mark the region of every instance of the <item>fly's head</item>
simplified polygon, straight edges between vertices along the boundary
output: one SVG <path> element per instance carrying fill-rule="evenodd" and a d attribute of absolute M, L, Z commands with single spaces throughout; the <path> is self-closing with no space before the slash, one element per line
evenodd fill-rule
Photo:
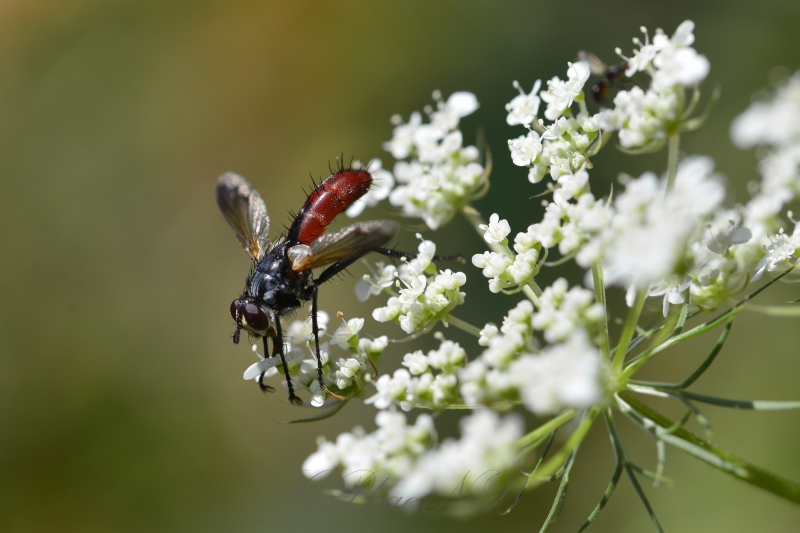
<path fill-rule="evenodd" d="M 231 304 L 230 309 L 231 315 L 236 323 L 236 329 L 233 335 L 233 343 L 238 344 L 240 336 L 240 331 L 243 329 L 256 338 L 274 335 L 274 331 L 270 326 L 269 311 L 258 302 L 253 300 L 248 299 L 243 296 L 234 300 Z"/>

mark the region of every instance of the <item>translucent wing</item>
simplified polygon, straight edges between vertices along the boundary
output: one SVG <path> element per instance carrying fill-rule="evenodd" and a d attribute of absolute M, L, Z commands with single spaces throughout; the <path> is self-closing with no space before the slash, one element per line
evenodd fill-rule
<path fill-rule="evenodd" d="M 323 235 L 312 242 L 309 246 L 299 245 L 290 249 L 288 254 L 294 271 L 302 271 L 329 265 L 348 258 L 356 258 L 385 244 L 394 237 L 399 229 L 399 225 L 395 221 L 380 220 L 361 222 L 352 224 L 334 233 Z"/>
<path fill-rule="evenodd" d="M 589 52 L 583 51 L 578 51 L 578 61 L 586 61 L 589 65 L 591 73 L 596 76 L 603 76 L 605 73 L 607 67 L 600 58 L 593 54 Z"/>
<path fill-rule="evenodd" d="M 237 239 L 253 260 L 258 261 L 263 257 L 267 250 L 269 243 L 268 239 L 269 221 L 265 204 L 256 190 L 242 177 L 234 173 L 225 173 L 218 178 L 216 188 L 216 201 L 223 215 L 233 230 Z"/>

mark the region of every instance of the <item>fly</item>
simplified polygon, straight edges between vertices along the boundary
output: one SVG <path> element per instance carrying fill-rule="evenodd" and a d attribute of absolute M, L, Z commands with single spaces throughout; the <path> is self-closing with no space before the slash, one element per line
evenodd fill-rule
<path fill-rule="evenodd" d="M 606 65 L 596 56 L 588 52 L 580 51 L 577 59 L 588 62 L 592 74 L 601 78 L 592 86 L 591 92 L 593 100 L 601 107 L 606 107 L 606 99 L 611 88 L 624 89 L 632 82 L 631 78 L 626 76 L 625 72 L 628 67 L 627 61 L 623 61 L 616 65 Z"/>
<path fill-rule="evenodd" d="M 217 178 L 216 199 L 220 210 L 254 263 L 241 296 L 231 303 L 230 312 L 236 324 L 232 342 L 238 345 L 242 329 L 256 339 L 263 338 L 265 356 L 269 353 L 267 338 L 272 338 L 272 357 L 280 357 L 286 378 L 290 403 L 303 404 L 295 394 L 285 357 L 280 317 L 290 314 L 310 300 L 312 328 L 315 345 L 319 385 L 327 394 L 339 400 L 345 399 L 330 391 L 324 383 L 317 319 L 318 303 L 318 287 L 338 274 L 369 252 L 376 252 L 394 258 L 413 258 L 414 255 L 383 247 L 399 232 L 398 222 L 383 220 L 359 222 L 349 225 L 334 233 L 325 234 L 326 227 L 340 214 L 368 191 L 372 183 L 372 176 L 365 169 L 346 169 L 340 168 L 312 191 L 286 233 L 273 242 L 268 240 L 269 222 L 266 206 L 258 192 L 242 177 L 234 173 L 226 173 Z M 263 372 L 257 380 L 264 393 L 275 389 L 263 383 Z M 325 267 L 317 277 L 313 277 L 312 269 Z M 457 256 L 436 259 L 453 259 Z"/>

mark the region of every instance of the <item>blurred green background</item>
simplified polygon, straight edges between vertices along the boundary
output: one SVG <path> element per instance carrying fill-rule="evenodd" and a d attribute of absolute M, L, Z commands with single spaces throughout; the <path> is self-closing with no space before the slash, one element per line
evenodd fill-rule
<path fill-rule="evenodd" d="M 485 514 L 465 523 L 435 515 L 342 506 L 320 494 L 321 486 L 303 487 L 300 465 L 321 433 L 331 438 L 358 423 L 372 429 L 374 409 L 352 404 L 339 416 L 314 425 L 288 426 L 276 422 L 307 414 L 285 404 L 281 394 L 265 397 L 240 376 L 253 357 L 246 346 L 231 345 L 230 301 L 239 294 L 249 263 L 213 203 L 214 179 L 228 169 L 244 174 L 262 193 L 278 229 L 301 204 L 309 172 L 318 178 L 337 155 L 392 160 L 380 147 L 391 134 L 390 115 L 423 108 L 433 89 L 474 91 L 483 107 L 461 124 L 469 142 L 482 130 L 496 158 L 491 193 L 477 205 L 486 216 L 498 210 L 519 231 L 539 216 L 538 202 L 525 199 L 542 189 L 527 183 L 525 170 L 511 166 L 505 141 L 522 133 L 506 125 L 503 105 L 517 93 L 510 84 L 516 79 L 528 90 L 535 79 L 563 75 L 580 48 L 613 62 L 615 45 L 628 51 L 640 25 L 672 31 L 686 17 L 697 22 L 696 47 L 713 65 L 705 91 L 720 83 L 723 97 L 707 127 L 682 139 L 684 152 L 712 154 L 739 199 L 746 198 L 746 182 L 755 178 L 755 157 L 732 147 L 726 133 L 731 120 L 767 82 L 774 66 L 800 67 L 800 3 L 793 1 L 554 2 L 368 1 L 319 2 L 100 0 L 4 0 L 0 5 L 0 477 L 0 530 L 9 532 L 318 531 L 537 531 L 549 508 L 554 486 L 527 495 L 510 515 Z M 643 484 L 667 531 L 798 531 L 800 509 L 736 481 L 670 448 L 666 474 L 677 480 L 674 487 Z M 695 390 L 740 398 L 798 399 L 800 329 L 795 321 L 743 314 L 734 328 L 727 349 Z M 800 426 L 797 413 L 733 412 L 709 408 L 717 444 L 766 468 L 800 481 Z M 604 429 L 598 426 L 580 452 L 564 513 L 554 531 L 575 531 L 599 499 L 614 465 Z M 651 524 L 626 480 L 590 532 L 651 532 Z M 467 303 L 460 315 L 470 321 L 499 320 L 513 301 L 489 295 L 477 270 L 468 265 Z M 593 179 L 606 184 L 623 171 L 664 170 L 666 154 L 624 158 L 610 148 L 596 158 Z M 665 379 L 682 377 L 712 340 L 704 339 L 656 360 L 647 374 Z M 346 278 L 322 291 L 321 307 L 350 316 L 369 316 L 369 305 L 355 302 L 352 280 Z M 479 238 L 458 220 L 434 236 L 443 252 L 469 255 L 483 249 Z M 630 452 L 649 468 L 655 463 L 654 443 L 633 431 L 626 432 Z M 776 302 L 800 296 L 792 285 L 781 285 L 770 297 Z M 398 366 L 405 345 L 388 352 L 383 368 Z M 368 317 L 368 329 L 400 336 L 396 326 L 380 328 Z M 414 248 L 413 231 L 406 231 L 402 247 Z M 476 354 L 475 342 L 448 331 Z M 378 208 L 364 216 L 392 216 Z"/>

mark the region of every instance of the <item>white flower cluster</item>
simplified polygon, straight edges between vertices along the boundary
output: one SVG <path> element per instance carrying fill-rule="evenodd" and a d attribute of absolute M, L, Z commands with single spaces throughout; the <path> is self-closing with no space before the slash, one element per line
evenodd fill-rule
<path fill-rule="evenodd" d="M 610 131 L 618 130 L 620 145 L 625 149 L 645 148 L 654 150 L 662 146 L 667 139 L 669 130 L 677 128 L 679 121 L 681 99 L 673 89 L 657 90 L 651 87 L 646 92 L 638 86 L 628 90 L 621 90 L 614 99 L 614 108 L 605 110 L 600 113 L 600 125 L 603 130 Z"/>
<path fill-rule="evenodd" d="M 610 207 L 611 216 L 609 225 L 590 240 L 576 255 L 577 263 L 586 268 L 598 260 L 603 264 L 607 282 L 629 288 L 628 301 L 630 306 L 636 290 L 647 290 L 649 296 L 663 297 L 663 314 L 668 314 L 669 304 L 683 304 L 686 300 L 686 290 L 692 295 L 694 304 L 708 310 L 716 308 L 734 291 L 742 289 L 749 266 L 735 258 L 738 248 L 750 240 L 750 230 L 735 223 L 742 218 L 736 211 L 720 209 L 725 196 L 725 188 L 721 177 L 714 173 L 713 161 L 709 157 L 693 156 L 685 159 L 678 166 L 674 183 L 669 188 L 667 176 L 660 179 L 648 172 L 637 178 L 628 180 L 624 190 Z"/>
<path fill-rule="evenodd" d="M 384 335 L 375 339 L 359 338 L 358 333 L 364 325 L 364 319 L 360 318 L 351 319 L 338 328 L 331 337 L 331 342 L 322 342 L 328 327 L 329 319 L 328 314 L 320 310 L 317 315 L 321 345 L 320 352 L 323 368 L 323 378 L 327 387 L 338 395 L 349 397 L 363 389 L 366 383 L 366 375 L 372 372 L 388 342 L 388 338 Z M 311 391 L 311 404 L 316 407 L 324 406 L 328 395 L 320 388 L 318 380 L 318 369 L 315 353 L 311 319 L 295 320 L 284 331 L 284 351 L 292 382 L 296 389 Z M 248 367 L 243 376 L 245 380 L 258 379 L 263 372 L 265 379 L 279 374 L 283 369 L 280 357 L 266 357 L 258 352 L 255 344 L 252 351 L 259 357 L 260 361 Z M 332 343 L 347 352 L 347 356 L 334 361 L 330 357 Z M 288 388 L 285 378 L 282 382 L 283 388 Z"/>
<path fill-rule="evenodd" d="M 389 411 L 379 411 L 376 416 L 377 430 L 369 434 L 357 426 L 352 432 L 340 434 L 335 443 L 319 438 L 317 451 L 310 455 L 303 464 L 303 473 L 307 478 L 317 480 L 325 478 L 337 467 L 341 467 L 344 484 L 351 489 L 377 488 L 389 490 L 390 501 L 399 506 L 415 507 L 418 500 L 433 492 L 446 496 L 461 488 L 476 495 L 484 495 L 491 490 L 504 487 L 487 487 L 488 482 L 515 466 L 518 460 L 518 441 L 523 436 L 524 425 L 520 417 L 512 415 L 502 418 L 492 411 L 481 410 L 461 420 L 461 439 L 447 439 L 438 447 L 434 447 L 437 438 L 432 418 L 424 413 L 418 416 L 414 425 L 408 425 L 405 414 Z"/>
<path fill-rule="evenodd" d="M 494 293 L 502 292 L 509 293 L 514 293 L 533 280 L 541 268 L 541 264 L 538 263 L 540 246 L 538 242 L 531 233 L 518 233 L 515 238 L 514 249 L 516 254 L 507 248 L 507 236 L 510 232 L 510 226 L 505 219 L 500 220 L 498 214 L 492 214 L 489 225 L 480 225 L 479 228 L 484 231 L 484 238 L 487 243 L 499 245 L 503 252 L 486 252 L 472 256 L 472 264 L 481 269 L 484 276 L 489 279 L 489 289 Z"/>
<path fill-rule="evenodd" d="M 601 147 L 603 140 L 602 132 L 619 131 L 620 144 L 625 148 L 655 149 L 663 145 L 669 133 L 678 130 L 683 115 L 684 88 L 698 85 L 708 75 L 709 61 L 689 46 L 694 42 L 694 22 L 684 21 L 670 39 L 659 28 L 651 44 L 644 28 L 646 41 L 633 40 L 639 45 L 632 58 L 626 58 L 625 76 L 629 77 L 643 71 L 653 78 L 647 91 L 637 85 L 629 90 L 619 90 L 614 100 L 614 107 L 591 116 L 587 110 L 583 88 L 591 72 L 590 62 L 584 61 L 568 64 L 567 81 L 554 77 L 547 84 L 549 89 L 539 92 L 541 83 L 537 80 L 530 94 L 526 94 L 516 81 L 514 85 L 520 93 L 506 106 L 508 125 L 524 125 L 529 130 L 527 134 L 508 141 L 514 165 L 530 167 L 528 180 L 537 184 L 548 172 L 555 183 L 554 189 L 568 188 L 567 198 L 577 198 L 584 191 L 588 177 L 584 171 L 592 166 L 587 160 Z M 547 125 L 537 117 L 541 100 L 548 104 L 543 116 L 552 123 Z M 573 114 L 572 104 L 579 104 L 578 114 Z"/>
<path fill-rule="evenodd" d="M 605 317 L 603 307 L 594 301 L 594 295 L 591 291 L 578 286 L 569 289 L 567 281 L 563 278 L 559 278 L 550 286 L 545 289 L 540 297 L 541 306 L 532 319 L 532 325 L 535 330 L 543 331 L 544 339 L 549 343 L 564 342 L 571 338 L 581 329 L 592 332 Z"/>
<path fill-rule="evenodd" d="M 599 350 L 589 341 L 590 335 L 605 316 L 601 305 L 595 303 L 592 292 L 580 287 L 569 289 L 566 280 L 560 279 L 544 291 L 540 299 L 541 306 L 537 312 L 530 301 L 524 300 L 509 312 L 499 329 L 488 323 L 481 332 L 479 343 L 487 348 L 480 357 L 467 363 L 465 351 L 455 342 L 442 340 L 440 347 L 426 355 L 419 351 L 405 355 L 402 368 L 395 371 L 393 375 L 383 375 L 376 382 L 377 393 L 366 401 L 381 409 L 399 405 L 404 411 L 416 407 L 443 407 L 455 403 L 505 408 L 521 400 L 535 414 L 551 414 L 568 406 L 583 407 L 598 399 L 602 392 Z M 545 340 L 552 345 L 542 350 L 534 335 L 535 331 L 541 331 Z"/>
<path fill-rule="evenodd" d="M 457 372 L 466 361 L 466 353 L 459 343 L 442 339 L 440 346 L 437 350 L 430 350 L 426 356 L 421 350 L 406 354 L 402 363 L 406 368 L 396 370 L 392 376 L 382 375 L 375 383 L 377 393 L 364 402 L 374 404 L 377 409 L 385 409 L 393 405 L 399 405 L 402 409 L 407 411 L 416 406 L 435 407 L 444 407 L 458 401 L 458 383 Z"/>
<path fill-rule="evenodd" d="M 646 41 L 633 40 L 639 47 L 631 58 L 624 57 L 618 48 L 617 53 L 626 60 L 625 76 L 630 77 L 641 71 L 651 76 L 651 83 L 647 91 L 635 86 L 630 90 L 620 90 L 614 100 L 614 108 L 602 111 L 597 120 L 604 131 L 619 130 L 619 139 L 622 147 L 631 149 L 635 148 L 654 149 L 663 145 L 669 134 L 678 130 L 683 112 L 684 88 L 696 86 L 707 77 L 710 66 L 709 61 L 690 46 L 694 41 L 694 22 L 686 20 L 680 25 L 670 39 L 658 28 L 651 44 L 646 29 L 642 28 Z"/>
<path fill-rule="evenodd" d="M 541 222 L 531 225 L 528 229 L 529 238 L 538 242 L 544 247 L 549 249 L 558 246 L 559 252 L 564 256 L 572 255 L 579 251 L 592 237 L 609 226 L 612 216 L 612 211 L 605 200 L 595 198 L 591 193 L 585 192 L 574 203 L 558 194 L 554 195 L 554 201 L 547 204 L 545 208 L 545 213 Z M 588 173 L 582 171 L 576 174 L 584 180 L 588 180 Z"/>
<path fill-rule="evenodd" d="M 356 285 L 356 295 L 359 301 L 365 301 L 371 296 L 375 296 L 385 292 L 392 292 L 392 288 L 400 282 L 410 286 L 420 275 L 428 273 L 432 275 L 436 273 L 435 266 L 432 262 L 436 249 L 436 244 L 429 240 L 423 240 L 420 234 L 416 235 L 421 241 L 414 259 L 408 260 L 403 259 L 399 267 L 392 264 L 387 264 L 383 261 L 377 261 L 371 275 L 365 275 Z"/>
<path fill-rule="evenodd" d="M 335 443 L 327 441 L 322 436 L 318 440 L 318 450 L 307 458 L 303 465 L 303 474 L 310 479 L 324 479 L 335 467 L 341 467 L 344 482 L 349 487 L 365 487 L 377 485 L 377 475 L 384 476 L 390 479 L 398 479 L 408 472 L 410 467 L 419 456 L 436 441 L 436 433 L 432 418 L 425 414 L 418 416 L 414 425 L 408 425 L 405 414 L 381 410 L 376 416 L 377 431 L 368 434 L 360 427 L 356 427 L 351 433 L 343 433 L 338 436 Z"/>
<path fill-rule="evenodd" d="M 398 184 L 389 196 L 390 204 L 402 208 L 404 215 L 422 218 L 429 228 L 436 229 L 446 223 L 462 208 L 485 189 L 487 178 L 484 167 L 478 163 L 479 151 L 475 146 L 463 146 L 463 135 L 458 129 L 460 119 L 474 112 L 480 106 L 475 96 L 468 92 L 455 92 L 444 102 L 440 94 L 437 90 L 434 94 L 438 109 L 426 109 L 431 122 L 422 124 L 422 115 L 418 112 L 413 112 L 408 123 L 403 123 L 399 116 L 392 117 L 395 127 L 392 140 L 385 143 L 384 147 L 397 161 L 394 168 L 394 176 Z"/>
<path fill-rule="evenodd" d="M 590 333 L 604 317 L 602 307 L 595 303 L 591 292 L 578 286 L 568 290 L 566 280 L 560 279 L 544 291 L 541 298 L 541 307 L 535 312 L 531 301 L 522 301 L 507 314 L 500 329 L 490 323 L 482 330 L 479 343 L 488 347 L 478 358 L 470 362 L 460 374 L 462 397 L 467 404 L 500 407 L 521 400 L 531 412 L 539 415 L 553 414 L 566 407 L 588 407 L 602 396 L 602 369 L 600 352 L 590 341 Z M 534 335 L 535 330 L 542 331 L 549 346 L 540 350 Z"/>
<path fill-rule="evenodd" d="M 720 177 L 713 173 L 713 162 L 710 158 L 697 156 L 685 159 L 678 167 L 674 183 L 669 189 L 666 176 L 660 180 L 651 171 L 628 181 L 623 192 L 614 199 L 610 224 L 579 252 L 576 259 L 584 268 L 601 259 L 608 274 L 609 283 L 627 286 L 633 284 L 642 289 L 663 280 L 675 272 L 684 259 L 689 239 L 699 229 L 703 231 L 712 214 L 717 210 L 725 196 L 725 189 Z"/>
<path fill-rule="evenodd" d="M 735 144 L 741 148 L 763 146 L 768 148 L 760 160 L 759 169 L 762 179 L 757 186 L 757 192 L 745 207 L 743 224 L 753 232 L 752 253 L 761 255 L 763 245 L 771 258 L 765 258 L 758 266 L 758 277 L 766 270 L 771 270 L 779 264 L 774 261 L 781 255 L 776 253 L 788 236 L 777 235 L 768 240 L 769 235 L 780 231 L 784 223 L 780 217 L 785 206 L 800 197 L 800 71 L 792 76 L 776 90 L 770 99 L 755 102 L 732 123 L 731 136 Z"/>
<path fill-rule="evenodd" d="M 385 336 L 370 342 L 357 338 L 363 319 L 346 321 L 322 347 L 326 385 L 350 398 L 371 383 L 376 392 L 364 401 L 379 410 L 373 434 L 357 428 L 331 442 L 322 439 L 303 467 L 307 477 L 318 480 L 340 466 L 347 488 L 376 487 L 400 505 L 434 494 L 486 496 L 485 473 L 519 472 L 525 426 L 517 413 L 502 417 L 496 413 L 519 407 L 538 417 L 565 414 L 558 423 L 584 409 L 584 418 L 561 451 L 572 456 L 602 407 L 622 404 L 618 391 L 634 388 L 628 380 L 639 365 L 626 365 L 627 347 L 634 349 L 637 342 L 622 334 L 614 354 L 602 292 L 612 285 L 628 289 L 629 312 L 623 330 L 650 339 L 668 321 L 642 331 L 640 320 L 645 296 L 660 298 L 664 317 L 672 305 L 691 304 L 693 310 L 712 311 L 766 273 L 797 261 L 800 251 L 800 221 L 789 235 L 778 216 L 800 192 L 800 71 L 768 100 L 754 104 L 733 124 L 732 135 L 739 147 L 767 146 L 759 168 L 764 180 L 747 206 L 723 207 L 727 190 L 710 157 L 678 157 L 679 133 L 699 126 L 701 118 L 690 119 L 700 94 L 696 90 L 687 106 L 687 89 L 697 87 L 708 75 L 710 62 L 693 48 L 695 24 L 686 20 L 670 38 L 661 30 L 634 41 L 636 48 L 621 66 L 608 69 L 589 58 L 568 64 L 567 78 L 552 77 L 543 91 L 538 80 L 528 94 L 514 81 L 518 94 L 506 107 L 508 124 L 525 126 L 527 133 L 508 142 L 514 164 L 529 168 L 528 180 L 535 184 L 550 175 L 543 219 L 517 234 L 497 212 L 485 224 L 470 203 L 488 182 L 475 147 L 464 147 L 458 121 L 479 107 L 472 93 L 456 92 L 445 101 L 436 92 L 437 110 L 426 109 L 430 123 L 414 112 L 407 124 L 396 118 L 393 138 L 384 146 L 398 160 L 393 177 L 375 160 L 369 164 L 376 175 L 386 172 L 354 214 L 384 198 L 436 229 L 462 210 L 491 250 L 471 257 L 495 293 L 513 294 L 522 291 L 528 296 L 510 309 L 499 327 L 490 322 L 480 330 L 449 314 L 464 301 L 464 273 L 435 270 L 435 243 L 423 239 L 414 258 L 395 265 L 382 262 L 356 285 L 358 300 L 388 292 L 388 303 L 372 312 L 375 321 L 395 321 L 409 336 L 429 332 L 440 320 L 477 335 L 482 352 L 471 360 L 462 346 L 436 333 L 441 345 L 434 350 L 405 353 L 401 368 L 376 378 L 369 374 L 370 362 L 377 359 L 388 342 Z M 592 193 L 589 180 L 593 157 L 616 131 L 622 148 L 630 152 L 654 151 L 669 141 L 668 170 L 663 176 L 648 171 L 636 178 L 625 175 L 608 199 Z M 296 322 L 287 329 L 288 356 L 299 385 L 313 391 L 315 406 L 326 400 L 316 383 L 316 360 L 300 361 L 310 345 L 310 324 Z M 461 437 L 438 443 L 432 417 L 421 414 L 411 426 L 403 412 L 415 409 L 473 409 L 461 422 Z M 535 280 L 541 268 L 573 260 L 587 271 L 599 294 L 560 278 L 541 291 Z M 612 107 L 590 115 L 583 89 L 591 74 L 600 75 L 617 92 Z M 278 374 L 273 360 L 265 360 L 249 368 L 245 378 Z M 329 364 L 332 345 L 349 353 Z M 645 362 L 659 350 L 638 350 L 637 361 Z M 549 251 L 557 247 L 562 257 L 553 263 L 545 263 Z M 320 317 L 321 328 L 327 327 L 327 316 Z M 604 95 L 595 85 L 594 96 Z"/>
<path fill-rule="evenodd" d="M 741 225 L 742 213 L 736 209 L 718 209 L 706 228 L 698 228 L 688 244 L 686 264 L 691 281 L 689 288 L 692 303 L 702 309 L 709 311 L 715 309 L 725 302 L 731 295 L 743 289 L 752 271 L 753 261 L 745 258 L 754 256 L 750 249 L 753 248 L 751 230 Z M 683 302 L 674 292 L 664 292 L 666 308 L 668 298 L 672 304 Z M 676 289 L 683 290 L 679 285 Z M 651 291 L 652 296 L 658 295 Z"/>
<path fill-rule="evenodd" d="M 379 322 L 396 321 L 406 333 L 411 334 L 431 329 L 439 320 L 446 321 L 449 313 L 458 305 L 463 304 L 465 295 L 460 289 L 466 282 L 466 275 L 461 272 L 454 272 L 448 269 L 437 273 L 431 261 L 436 249 L 435 244 L 430 241 L 423 241 L 419 247 L 419 253 L 415 259 L 402 263 L 399 268 L 381 263 L 376 264 L 378 271 L 372 276 L 366 275 L 356 287 L 357 295 L 363 302 L 370 294 L 377 294 L 389 288 L 389 280 L 394 277 L 394 283 L 399 289 L 398 295 L 390 297 L 386 306 L 373 309 L 372 317 Z"/>
<path fill-rule="evenodd" d="M 756 266 L 756 272 L 752 279 L 754 281 L 758 280 L 765 271 L 770 272 L 790 261 L 794 263 L 797 259 L 795 255 L 796 250 L 800 248 L 800 224 L 796 224 L 793 234 L 789 236 L 781 229 L 778 234 L 771 238 L 771 244 L 765 247 L 766 253 Z"/>
<path fill-rule="evenodd" d="M 539 351 L 539 343 L 535 338 L 531 321 L 533 314 L 533 305 L 529 300 L 523 300 L 508 312 L 499 330 L 494 324 L 487 324 L 481 331 L 479 344 L 487 347 L 481 356 L 469 362 L 460 374 L 461 387 L 460 393 L 465 404 L 495 407 L 506 407 L 519 400 L 518 379 L 509 372 L 510 365 L 522 353 L 531 353 Z"/>
<path fill-rule="evenodd" d="M 588 149 L 597 147 L 593 144 L 598 138 L 599 127 L 596 117 L 590 117 L 581 111 L 576 117 L 568 116 L 556 116 L 552 124 L 545 126 L 542 121 L 524 124 L 529 130 L 527 134 L 508 141 L 509 147 L 514 164 L 530 168 L 528 178 L 531 183 L 539 183 L 548 173 L 558 186 L 568 186 L 575 188 L 575 184 L 571 182 L 571 176 L 587 167 L 587 157 L 594 152 Z M 514 123 L 521 118 L 513 116 L 514 110 L 511 108 L 507 122 Z M 571 65 L 571 70 L 575 70 L 576 65 L 585 65 L 584 61 Z M 542 91 L 542 97 L 550 94 Z M 570 113 L 567 108 L 560 111 Z M 586 107 L 581 99 L 582 107 Z"/>
<path fill-rule="evenodd" d="M 461 436 L 459 440 L 447 439 L 438 447 L 423 453 L 391 490 L 390 496 L 407 499 L 411 497 L 421 498 L 431 493 L 448 496 L 464 488 L 465 495 L 484 496 L 494 491 L 509 488 L 500 486 L 490 487 L 492 481 L 515 466 L 518 460 L 518 442 L 524 433 L 524 425 L 521 418 L 512 414 L 502 418 L 490 410 L 480 410 L 460 420 Z"/>

